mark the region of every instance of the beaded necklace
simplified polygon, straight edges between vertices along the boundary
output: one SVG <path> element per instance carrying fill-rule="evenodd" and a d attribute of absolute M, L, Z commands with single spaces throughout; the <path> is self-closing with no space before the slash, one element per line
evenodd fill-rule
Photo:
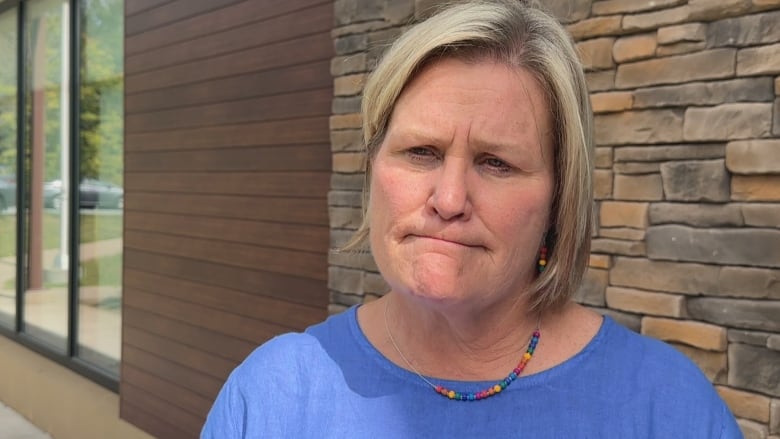
<path fill-rule="evenodd" d="M 388 306 L 386 301 L 385 305 L 384 318 L 387 335 L 396 351 L 412 371 L 416 374 L 438 394 L 451 400 L 460 401 L 476 401 L 486 399 L 499 393 L 515 381 L 522 372 L 532 357 L 540 337 L 540 317 L 536 327 L 528 343 L 527 349 L 517 365 L 507 377 L 482 391 L 476 392 L 458 392 L 432 383 L 419 372 L 403 354 L 397 344 L 390 330 L 388 322 Z"/>

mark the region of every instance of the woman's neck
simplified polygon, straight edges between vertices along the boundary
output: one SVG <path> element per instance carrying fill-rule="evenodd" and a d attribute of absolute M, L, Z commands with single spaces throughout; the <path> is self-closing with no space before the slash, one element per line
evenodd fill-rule
<path fill-rule="evenodd" d="M 492 380 L 502 378 L 515 367 L 526 349 L 531 336 L 539 323 L 539 316 L 527 310 L 524 302 L 516 299 L 511 304 L 500 304 L 476 311 L 474 305 L 452 306 L 443 309 L 420 302 L 416 299 L 396 293 L 390 293 L 377 303 L 381 308 L 385 336 L 395 352 L 382 352 L 401 366 L 407 369 L 406 360 L 420 373 L 443 379 L 468 380 Z"/>

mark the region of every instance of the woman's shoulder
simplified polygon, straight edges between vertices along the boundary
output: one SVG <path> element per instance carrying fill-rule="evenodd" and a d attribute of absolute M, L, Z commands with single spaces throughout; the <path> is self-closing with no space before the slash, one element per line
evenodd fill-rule
<path fill-rule="evenodd" d="M 342 344 L 346 341 L 344 337 L 348 334 L 352 309 L 343 313 L 331 316 L 324 321 L 309 327 L 303 332 L 290 332 L 276 336 L 262 344 L 249 354 L 246 358 L 236 369 L 237 379 L 242 380 L 246 379 L 255 383 L 259 382 L 258 376 L 264 377 L 262 381 L 268 381 L 269 374 L 279 371 L 285 376 L 292 376 L 291 371 L 306 369 L 310 369 L 329 357 L 326 351 L 331 344 L 331 340 L 340 339 Z"/>

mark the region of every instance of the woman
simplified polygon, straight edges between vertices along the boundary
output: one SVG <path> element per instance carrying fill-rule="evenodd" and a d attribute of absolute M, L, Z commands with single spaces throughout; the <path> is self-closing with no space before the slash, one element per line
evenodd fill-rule
<path fill-rule="evenodd" d="M 384 298 L 337 315 L 303 333 L 280 336 L 257 349 L 229 378 L 209 416 L 201 437 L 534 437 L 652 437 L 741 438 L 732 415 L 697 368 L 674 349 L 631 332 L 570 301 L 587 265 L 591 224 L 591 118 L 587 90 L 572 44 L 560 25 L 529 2 L 495 0 L 454 5 L 411 29 L 391 48 L 370 78 L 364 92 L 363 118 L 368 160 L 364 222 L 349 247 L 354 249 L 368 239 L 379 270 L 392 290 Z"/>

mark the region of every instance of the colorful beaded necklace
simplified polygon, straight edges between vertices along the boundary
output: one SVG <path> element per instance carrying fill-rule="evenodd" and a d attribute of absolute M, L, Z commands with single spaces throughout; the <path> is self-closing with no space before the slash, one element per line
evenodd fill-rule
<path fill-rule="evenodd" d="M 540 337 L 540 319 L 537 323 L 537 325 L 528 343 L 527 349 L 517 365 L 507 377 L 482 391 L 474 392 L 458 392 L 432 383 L 419 372 L 403 354 L 397 344 L 389 328 L 388 319 L 388 306 L 386 301 L 385 308 L 384 317 L 387 334 L 392 344 L 396 351 L 409 367 L 413 371 L 438 394 L 451 400 L 460 401 L 476 401 L 486 399 L 499 393 L 517 379 L 531 359 Z"/>

